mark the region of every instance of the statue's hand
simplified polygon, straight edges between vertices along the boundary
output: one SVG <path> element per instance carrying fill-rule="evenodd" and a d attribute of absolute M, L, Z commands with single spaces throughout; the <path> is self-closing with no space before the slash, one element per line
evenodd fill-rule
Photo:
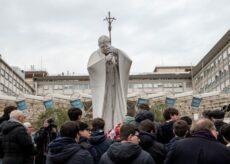
<path fill-rule="evenodd" d="M 107 52 L 114 55 L 115 57 L 118 53 L 118 49 L 111 46 L 110 47 L 109 45 L 108 50 Z"/>
<path fill-rule="evenodd" d="M 107 62 L 113 61 L 112 60 L 113 56 L 110 52 L 105 58 Z"/>
<path fill-rule="evenodd" d="M 117 57 L 113 54 L 112 53 L 108 54 L 105 58 L 107 63 L 114 64 L 116 64 L 117 63 L 116 58 Z"/>

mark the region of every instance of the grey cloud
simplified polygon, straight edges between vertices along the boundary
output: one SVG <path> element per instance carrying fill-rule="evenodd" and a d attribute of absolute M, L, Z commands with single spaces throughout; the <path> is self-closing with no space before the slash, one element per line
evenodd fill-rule
<path fill-rule="evenodd" d="M 0 40 L 0 51 L 7 60 L 9 64 L 23 67 L 26 65 L 41 65 L 41 57 L 43 60 L 43 64 L 51 74 L 64 72 L 69 69 L 70 72 L 87 73 L 86 66 L 88 58 L 93 51 L 97 48 L 97 40 L 100 35 L 104 34 L 108 34 L 107 27 L 107 23 L 102 20 L 106 17 L 108 10 L 117 19 L 113 24 L 112 36 L 113 40 L 113 45 L 123 50 L 134 60 L 132 67 L 131 72 L 149 72 L 153 70 L 154 66 L 163 64 L 164 65 L 196 64 L 224 34 L 229 28 L 230 23 L 228 17 L 230 13 L 229 7 L 230 3 L 228 0 L 210 1 L 212 0 L 177 0 L 173 1 L 165 0 L 128 0 L 124 1 L 120 0 L 101 0 L 97 1 L 89 0 L 68 0 L 64 1 L 58 0 L 11 0 L 11 1 L 0 1 L 0 31 L 1 35 Z"/>

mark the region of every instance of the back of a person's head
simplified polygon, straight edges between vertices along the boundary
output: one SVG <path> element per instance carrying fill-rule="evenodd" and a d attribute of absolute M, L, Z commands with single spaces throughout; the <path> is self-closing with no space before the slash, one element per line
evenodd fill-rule
<path fill-rule="evenodd" d="M 82 112 L 81 109 L 77 108 L 70 108 L 68 111 L 68 115 L 70 120 L 72 121 L 76 121 L 80 120 L 81 116 L 82 116 Z"/>
<path fill-rule="evenodd" d="M 10 113 L 15 110 L 17 110 L 17 107 L 13 106 L 7 106 L 4 108 L 4 112 L 3 116 L 8 117 L 9 117 Z"/>
<path fill-rule="evenodd" d="M 19 117 L 24 116 L 23 112 L 19 110 L 13 110 L 10 114 L 10 119 L 14 119 L 19 120 Z"/>
<path fill-rule="evenodd" d="M 23 125 L 27 128 L 31 127 L 32 126 L 30 122 L 24 122 Z"/>
<path fill-rule="evenodd" d="M 92 125 L 92 130 L 95 131 L 104 130 L 105 122 L 102 118 L 95 118 L 94 120 L 93 118 Z"/>
<path fill-rule="evenodd" d="M 215 129 L 215 127 L 214 123 L 210 120 L 206 118 L 202 118 L 198 120 L 193 122 L 192 126 L 191 127 L 191 133 L 202 131 L 212 131 L 210 130 Z"/>
<path fill-rule="evenodd" d="M 202 113 L 202 117 L 205 118 L 212 120 L 211 119 L 211 111 L 209 110 L 204 110 Z"/>
<path fill-rule="evenodd" d="M 147 119 L 147 120 L 140 121 L 142 122 L 140 123 L 138 128 L 140 131 L 144 131 L 149 133 L 153 132 L 151 133 L 155 133 L 155 126 L 153 122 Z"/>
<path fill-rule="evenodd" d="M 145 104 L 139 104 L 138 106 L 138 110 L 150 110 L 150 109 L 149 105 Z"/>
<path fill-rule="evenodd" d="M 78 123 L 74 121 L 69 121 L 65 122 L 65 123 L 61 125 L 60 130 L 60 136 L 63 137 L 69 137 L 74 139 L 79 132 Z"/>
<path fill-rule="evenodd" d="M 104 35 L 103 35 L 99 37 L 98 41 L 98 45 L 102 44 L 106 42 L 110 42 L 110 40 L 108 36 Z"/>
<path fill-rule="evenodd" d="M 138 131 L 138 129 L 136 128 L 137 127 L 131 124 L 124 124 L 126 125 L 122 125 L 120 129 L 120 139 L 122 140 L 126 140 L 129 136 L 130 134 L 135 135 L 136 131 Z"/>
<path fill-rule="evenodd" d="M 221 134 L 224 138 L 225 139 L 229 142 L 230 142 L 230 124 L 224 124 L 221 128 L 220 132 L 220 136 Z"/>
<path fill-rule="evenodd" d="M 180 120 L 184 120 L 190 127 L 192 124 L 192 119 L 188 116 L 187 116 L 180 117 Z"/>
<path fill-rule="evenodd" d="M 135 107 L 134 106 L 130 106 L 132 107 L 127 108 L 127 116 L 134 117 L 135 117 L 136 113 Z"/>
<path fill-rule="evenodd" d="M 78 122 L 79 131 L 87 130 L 89 127 L 87 123 L 83 122 Z"/>
<path fill-rule="evenodd" d="M 176 115 L 180 114 L 178 113 L 180 112 L 176 109 L 172 107 L 169 107 L 165 109 L 163 113 L 164 118 L 166 121 L 171 119 L 171 116 Z"/>
<path fill-rule="evenodd" d="M 144 120 L 149 119 L 150 121 L 154 121 L 154 115 L 151 111 L 145 110 L 141 110 L 143 111 L 138 112 L 136 116 L 135 117 L 135 121 L 139 123 Z"/>
<path fill-rule="evenodd" d="M 174 122 L 173 127 L 173 131 L 175 135 L 179 137 L 183 137 L 186 136 L 187 132 L 189 131 L 189 127 L 187 123 L 185 121 L 181 120 L 176 120 L 178 121 Z"/>

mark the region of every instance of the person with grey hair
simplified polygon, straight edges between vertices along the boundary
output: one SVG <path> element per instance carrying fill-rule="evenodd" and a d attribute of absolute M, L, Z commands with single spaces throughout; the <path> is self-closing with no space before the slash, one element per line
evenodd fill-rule
<path fill-rule="evenodd" d="M 97 117 L 105 119 L 105 129 L 106 131 L 111 129 L 117 124 L 122 122 L 126 113 L 127 109 L 127 101 L 126 103 L 128 86 L 129 72 L 132 62 L 130 59 L 124 52 L 116 48 L 112 47 L 110 41 L 109 37 L 103 35 L 98 39 L 98 43 L 99 49 L 94 52 L 90 57 L 88 63 L 88 67 L 87 67 L 89 74 L 90 78 L 90 82 L 92 90 L 93 114 L 93 118 L 97 118 Z"/>
<path fill-rule="evenodd" d="M 25 120 L 25 116 L 22 111 L 18 110 L 15 110 L 10 113 L 10 118 L 4 126 L 3 125 L 2 131 L 2 135 L 1 139 L 2 143 L 1 148 L 3 151 L 3 163 L 6 164 L 13 164 L 11 163 L 18 164 L 33 164 L 33 157 L 35 154 L 35 152 L 31 138 L 28 134 L 26 129 L 23 124 L 24 120 Z"/>
<path fill-rule="evenodd" d="M 17 107 L 13 106 L 6 106 L 3 111 L 3 114 L 0 118 L 0 138 L 2 135 L 2 128 L 6 122 L 10 119 L 10 113 L 13 111 L 17 109 Z M 3 150 L 1 149 L 0 149 L 0 164 L 2 164 L 2 156 L 1 154 L 3 154 Z M 0 147 L 1 147 L 1 141 L 0 143 Z"/>
<path fill-rule="evenodd" d="M 183 163 L 190 164 L 220 164 L 218 163 L 225 164 L 229 164 L 230 162 L 230 150 L 227 149 L 226 146 L 220 143 L 216 140 L 217 138 L 217 132 L 215 127 L 212 121 L 208 119 L 202 119 L 198 120 L 192 124 L 191 131 L 191 137 L 180 140 L 174 143 L 171 148 L 168 154 L 164 163 L 165 164 L 185 164 Z"/>
<path fill-rule="evenodd" d="M 27 129 L 27 133 L 31 136 L 32 135 L 33 127 L 31 123 L 29 122 L 24 122 L 23 124 L 26 128 Z"/>

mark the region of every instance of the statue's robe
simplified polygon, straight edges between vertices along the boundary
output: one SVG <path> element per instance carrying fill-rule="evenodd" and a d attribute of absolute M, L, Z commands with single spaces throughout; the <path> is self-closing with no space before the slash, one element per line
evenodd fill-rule
<path fill-rule="evenodd" d="M 110 62 L 106 62 L 105 56 L 99 49 L 93 53 L 90 57 L 88 63 L 88 70 L 90 77 L 90 83 L 92 92 L 93 114 L 93 118 L 99 117 L 105 119 L 105 130 L 109 130 L 113 128 L 117 123 L 121 123 L 127 111 L 127 91 L 128 87 L 129 73 L 132 62 L 126 54 L 120 50 L 117 51 L 116 58 L 116 64 Z"/>

